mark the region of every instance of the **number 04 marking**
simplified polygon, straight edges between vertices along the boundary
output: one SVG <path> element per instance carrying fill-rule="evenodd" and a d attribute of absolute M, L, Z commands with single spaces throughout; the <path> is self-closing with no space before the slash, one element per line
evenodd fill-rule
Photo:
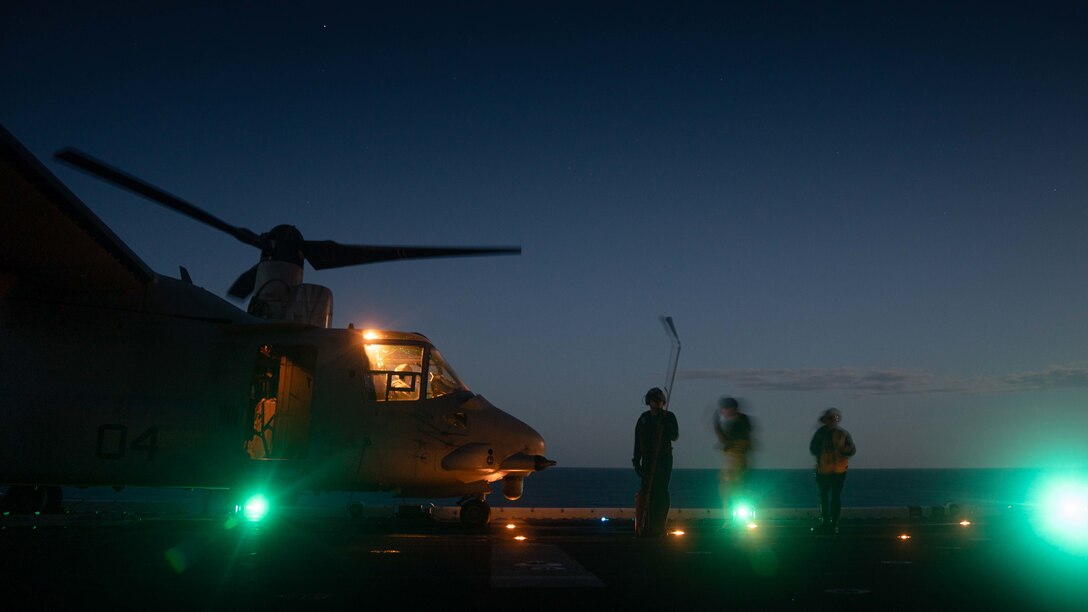
<path fill-rule="evenodd" d="M 126 426 L 118 424 L 103 424 L 98 429 L 95 456 L 100 459 L 119 459 L 125 456 L 126 450 L 146 452 L 148 461 L 153 460 L 157 450 L 157 427 L 151 427 L 132 440 L 131 444 L 127 444 L 128 431 Z"/>

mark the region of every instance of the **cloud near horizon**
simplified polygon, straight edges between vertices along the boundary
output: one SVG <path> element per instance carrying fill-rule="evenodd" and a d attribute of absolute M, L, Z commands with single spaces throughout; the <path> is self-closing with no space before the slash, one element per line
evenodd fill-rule
<path fill-rule="evenodd" d="M 802 391 L 843 390 L 865 395 L 954 394 L 978 394 L 1077 388 L 1088 388 L 1088 363 L 1049 366 L 1046 370 L 972 378 L 941 377 L 918 370 L 845 367 L 831 368 L 781 368 L 759 369 L 681 370 L 676 377 L 683 379 L 708 379 L 727 380 L 744 389 L 771 391 Z"/>

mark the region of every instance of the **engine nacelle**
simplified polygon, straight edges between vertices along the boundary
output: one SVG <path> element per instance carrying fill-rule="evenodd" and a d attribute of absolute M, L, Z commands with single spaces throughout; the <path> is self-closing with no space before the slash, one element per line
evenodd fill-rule
<path fill-rule="evenodd" d="M 320 327 L 327 328 L 331 325 L 332 317 L 332 292 L 326 287 L 313 284 L 303 283 L 296 287 L 295 292 L 287 313 L 287 320 L 293 322 L 301 322 Z"/>
<path fill-rule="evenodd" d="M 262 318 L 292 323 L 302 323 L 327 328 L 331 325 L 332 315 L 332 292 L 326 287 L 302 282 L 302 266 L 294 263 L 277 261 L 262 261 L 258 266 L 255 292 L 248 307 L 249 313 Z"/>

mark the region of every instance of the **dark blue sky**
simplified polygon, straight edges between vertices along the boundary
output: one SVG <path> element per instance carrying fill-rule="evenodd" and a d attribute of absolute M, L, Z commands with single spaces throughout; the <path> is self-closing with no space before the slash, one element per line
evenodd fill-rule
<path fill-rule="evenodd" d="M 1088 266 L 1088 11 L 1082 3 L 975 4 L 751 2 L 746 5 L 529 2 L 398 4 L 393 7 L 288 1 L 269 3 L 8 2 L 0 12 L 0 121 L 43 160 L 63 146 L 76 146 L 256 232 L 292 222 L 309 238 L 353 243 L 523 245 L 522 257 L 394 263 L 306 275 L 336 293 L 335 323 L 421 331 L 432 338 L 472 388 L 542 431 L 551 456 L 567 466 L 627 466 L 634 423 L 646 388 L 663 383 L 669 345 L 656 317 L 672 314 L 684 343 L 673 407 L 682 426 L 676 453 L 679 467 L 716 466 L 707 416 L 719 394 L 742 396 L 758 427 L 757 467 L 808 466 L 806 443 L 820 409 L 836 404 L 859 444 L 858 467 L 1032 466 L 1088 463 L 1088 286 L 1082 281 Z M 153 268 L 169 275 L 185 264 L 197 283 L 220 295 L 257 256 L 245 245 L 48 160 L 47 164 Z"/>

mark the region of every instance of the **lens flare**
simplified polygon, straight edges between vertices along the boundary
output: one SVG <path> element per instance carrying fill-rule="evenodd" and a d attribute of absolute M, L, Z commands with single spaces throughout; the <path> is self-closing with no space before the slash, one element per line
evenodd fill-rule
<path fill-rule="evenodd" d="M 270 508 L 270 504 L 265 496 L 261 494 L 256 494 L 247 499 L 243 507 L 243 515 L 247 521 L 254 522 L 260 521 L 266 517 Z"/>
<path fill-rule="evenodd" d="M 1039 487 L 1036 502 L 1033 506 L 1035 510 L 1033 519 L 1039 535 L 1056 546 L 1073 552 L 1088 555 L 1088 484 L 1081 480 L 1070 478 L 1057 478 L 1044 483 Z"/>
<path fill-rule="evenodd" d="M 746 501 L 741 501 L 735 505 L 732 516 L 736 521 L 744 523 L 752 521 L 756 518 L 756 510 L 754 505 Z"/>

